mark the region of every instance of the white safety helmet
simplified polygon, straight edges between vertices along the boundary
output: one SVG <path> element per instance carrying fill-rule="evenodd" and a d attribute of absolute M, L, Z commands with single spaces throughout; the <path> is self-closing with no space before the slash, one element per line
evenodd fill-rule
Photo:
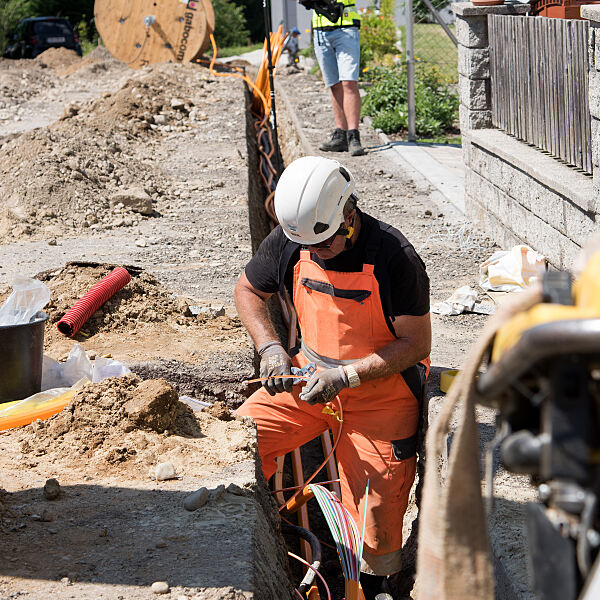
<path fill-rule="evenodd" d="M 305 245 L 313 245 L 324 241 L 336 233 L 343 222 L 343 209 L 347 200 L 355 190 L 355 183 L 351 173 L 335 160 L 314 156 L 306 156 L 293 161 L 283 172 L 276 187 L 274 202 L 275 212 L 285 234 L 290 240 Z"/>

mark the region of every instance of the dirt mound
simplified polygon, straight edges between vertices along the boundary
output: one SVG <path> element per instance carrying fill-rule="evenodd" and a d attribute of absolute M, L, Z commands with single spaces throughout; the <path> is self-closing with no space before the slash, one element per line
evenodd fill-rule
<path fill-rule="evenodd" d="M 85 57 L 94 60 L 113 60 L 119 63 L 122 62 L 114 58 L 108 49 L 104 46 L 99 45 L 86 55 Z"/>
<path fill-rule="evenodd" d="M 42 64 L 29 60 L 5 60 L 0 62 L 0 121 L 13 119 L 15 114 L 5 109 L 13 108 L 39 94 L 42 89 L 48 92 L 56 87 L 52 75 Z"/>
<path fill-rule="evenodd" d="M 189 309 L 190 301 L 172 294 L 150 274 L 138 268 L 128 267 L 132 280 L 93 314 L 83 328 L 87 336 L 92 336 L 98 333 L 132 330 L 140 323 L 175 323 L 179 325 L 192 325 L 204 322 L 211 315 L 204 313 L 194 316 Z M 37 278 L 42 281 L 49 287 L 51 294 L 50 302 L 44 310 L 49 316 L 49 324 L 55 324 L 74 303 L 96 283 L 113 271 L 116 265 L 100 265 L 81 263 L 67 263 L 62 269 L 38 274 Z M 225 324 L 230 320 L 232 328 L 239 325 L 235 320 L 223 315 L 218 318 Z"/>
<path fill-rule="evenodd" d="M 78 78 L 84 78 L 110 71 L 127 70 L 129 67 L 124 63 L 114 58 L 105 47 L 99 46 L 80 60 L 76 61 L 56 70 L 57 75 L 61 77 L 66 77 L 76 73 Z"/>
<path fill-rule="evenodd" d="M 80 62 L 81 60 L 80 56 L 73 50 L 62 47 L 53 47 L 47 49 L 36 57 L 35 60 L 47 67 L 54 69 L 61 68 Z"/>
<path fill-rule="evenodd" d="M 196 437 L 202 433 L 191 409 L 181 402 L 172 386 L 163 380 L 153 380 L 141 381 L 135 374 L 119 378 L 110 378 L 97 384 L 91 384 L 78 393 L 68 406 L 48 421 L 37 422 L 24 429 L 23 452 L 38 455 L 57 453 L 63 458 L 71 453 L 90 458 L 95 457 L 108 463 L 122 462 L 146 449 L 151 438 L 151 433 Z M 130 438 L 134 441 L 126 449 L 122 444 L 124 435 L 134 431 L 146 431 L 150 437 L 141 436 Z"/>
<path fill-rule="evenodd" d="M 148 164 L 147 149 L 163 132 L 182 131 L 195 126 L 204 118 L 193 107 L 208 101 L 208 91 L 196 81 L 206 76 L 200 67 L 192 65 L 170 66 L 169 71 L 161 64 L 136 75 L 114 94 L 108 93 L 85 105 L 69 105 L 60 121 L 50 127 L 37 129 L 0 143 L 0 241 L 34 237 L 58 237 L 88 230 L 101 232 L 106 229 L 135 226 L 145 216 L 119 205 L 111 206 L 110 196 L 131 187 L 142 187 L 155 203 L 168 202 L 172 191 L 168 179 L 157 166 Z M 0 95 L 9 97 L 7 106 L 14 101 L 9 98 L 22 92 L 18 84 L 22 79 L 20 73 L 18 78 L 9 77 L 8 90 Z M 102 63 L 88 64 L 88 69 L 101 68 Z M 145 139 L 146 149 L 141 149 L 137 144 L 141 139 Z"/>
<path fill-rule="evenodd" d="M 170 384 L 161 379 L 141 381 L 139 377 L 132 374 L 119 378 L 110 378 L 95 384 L 90 384 L 78 393 L 67 407 L 47 421 L 37 421 L 23 428 L 18 433 L 23 454 L 34 457 L 46 456 L 73 465 L 87 464 L 103 470 L 110 470 L 114 467 L 145 468 L 143 473 L 166 457 L 174 460 L 174 464 L 181 465 L 195 458 L 185 456 L 204 439 L 208 443 L 211 434 L 218 437 L 211 442 L 232 446 L 233 451 L 255 451 L 248 445 L 247 426 L 238 421 L 225 422 L 209 414 L 195 413 L 178 399 L 178 395 Z M 212 464 L 211 453 L 197 459 Z"/>

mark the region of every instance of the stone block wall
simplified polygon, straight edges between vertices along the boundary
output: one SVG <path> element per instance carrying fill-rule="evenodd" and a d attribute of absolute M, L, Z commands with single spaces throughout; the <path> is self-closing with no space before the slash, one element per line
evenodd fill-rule
<path fill-rule="evenodd" d="M 476 8 L 469 1 L 451 5 L 456 17 L 456 33 L 459 44 L 458 55 L 460 119 L 465 167 L 465 212 L 470 220 L 505 249 L 524 242 L 545 256 L 555 268 L 568 269 L 581 248 L 594 233 L 599 231 L 600 166 L 594 173 L 594 179 L 492 127 L 491 83 L 489 63 L 488 14 L 523 15 L 529 11 L 529 4 L 509 4 Z M 591 7 L 597 14 L 597 23 L 592 28 L 592 43 L 590 49 L 590 111 L 593 118 L 592 123 L 594 166 L 600 165 L 600 7 Z"/>

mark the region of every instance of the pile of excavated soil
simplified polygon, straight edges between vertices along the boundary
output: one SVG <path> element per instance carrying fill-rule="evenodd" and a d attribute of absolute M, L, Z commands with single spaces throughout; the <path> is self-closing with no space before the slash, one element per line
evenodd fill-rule
<path fill-rule="evenodd" d="M 85 324 L 84 328 L 86 335 L 94 335 L 100 332 L 121 331 L 135 328 L 138 323 L 161 322 L 175 322 L 180 325 L 190 325 L 197 322 L 190 311 L 188 302 L 171 293 L 150 274 L 138 268 L 128 267 L 132 280 L 99 308 Z M 50 324 L 58 322 L 70 307 L 94 285 L 114 270 L 117 265 L 102 265 L 67 263 L 64 267 L 54 271 L 41 273 L 36 277 L 47 285 L 51 294 L 50 301 L 44 310 L 49 316 Z"/>
<path fill-rule="evenodd" d="M 89 318 L 75 338 L 87 348 L 102 353 L 109 352 L 116 358 L 146 360 L 157 358 L 183 360 L 191 362 L 202 361 L 213 352 L 225 349 L 232 353 L 249 353 L 251 347 L 240 320 L 210 307 L 198 307 L 197 315 L 192 313 L 193 301 L 172 293 L 146 271 L 133 267 L 128 267 L 132 280 L 104 304 Z M 44 282 L 50 290 L 50 300 L 44 310 L 49 316 L 45 334 L 45 351 L 55 358 L 61 358 L 73 343 L 59 332 L 55 325 L 73 304 L 95 284 L 115 269 L 116 265 L 85 263 L 67 263 L 63 268 L 38 274 L 37 278 Z M 0 296 L 0 302 L 8 295 L 7 291 Z"/>
<path fill-rule="evenodd" d="M 81 59 L 75 51 L 64 47 L 52 47 L 43 52 L 36 57 L 35 60 L 49 68 L 55 69 L 62 68 L 78 63 Z"/>
<path fill-rule="evenodd" d="M 167 460 L 174 464 L 177 476 L 193 462 L 216 467 L 249 457 L 255 450 L 248 438 L 248 426 L 231 418 L 228 411 L 222 415 L 195 413 L 178 399 L 178 395 L 170 384 L 161 379 L 143 381 L 137 376 L 131 374 L 120 378 L 110 378 L 96 384 L 90 384 L 78 393 L 67 407 L 47 421 L 37 421 L 23 428 L 19 435 L 23 454 L 29 457 L 45 457 L 44 460 L 59 461 L 63 466 L 76 467 L 83 464 L 105 472 L 117 467 L 122 476 L 124 470 L 131 469 L 152 477 L 152 467 Z M 212 444 L 224 444 L 223 458 L 217 445 L 212 453 L 208 449 L 208 439 L 212 436 Z M 192 454 L 202 452 L 201 458 Z"/>
<path fill-rule="evenodd" d="M 202 399 L 214 400 L 214 396 L 238 399 L 237 403 L 249 393 L 243 383 L 253 375 L 253 346 L 239 319 L 224 312 L 223 306 L 198 305 L 192 299 L 174 294 L 147 272 L 135 267 L 127 267 L 132 277 L 131 281 L 96 311 L 73 338 L 68 338 L 57 330 L 56 323 L 91 287 L 115 269 L 116 265 L 72 262 L 59 269 L 43 272 L 36 276 L 50 288 L 50 300 L 44 309 L 49 316 L 44 335 L 44 353 L 57 360 L 66 359 L 75 341 L 81 344 L 91 357 L 108 355 L 129 365 L 147 363 L 154 365 L 157 361 L 164 366 L 158 372 L 149 366 L 144 372 L 145 378 L 166 376 L 178 384 L 178 389 Z M 7 286 L 0 293 L 0 305 L 10 295 L 11 288 Z"/>
<path fill-rule="evenodd" d="M 99 73 L 129 70 L 129 67 L 124 63 L 114 58 L 104 46 L 99 46 L 84 57 L 64 66 L 57 68 L 56 72 L 59 77 L 67 77 L 76 73 L 78 78 L 83 78 L 91 76 L 97 76 Z"/>
<path fill-rule="evenodd" d="M 0 59 L 0 110 L 11 108 L 28 100 L 43 92 L 47 93 L 56 87 L 53 75 L 40 63 L 33 61 Z M 12 115 L 8 114 L 4 118 L 8 118 Z"/>
<path fill-rule="evenodd" d="M 49 128 L 40 128 L 0 141 L 0 196 L 3 200 L 3 209 L 0 213 L 0 242 L 26 238 L 49 238 L 136 225 L 149 214 L 147 209 L 141 211 L 111 200 L 112 196 L 135 187 L 142 189 L 153 204 L 154 216 L 158 216 L 161 210 L 161 199 L 168 203 L 172 189 L 169 179 L 146 157 L 161 134 L 189 129 L 207 117 L 197 107 L 210 102 L 210 87 L 198 83 L 198 79 L 212 80 L 199 67 L 187 64 L 180 67 L 157 65 L 135 74 L 115 94 L 107 93 L 85 105 L 70 104 L 61 119 Z M 23 82 L 21 76 L 38 73 L 34 70 L 21 72 L 9 90 L 0 89 L 2 97 L 9 95 Z M 136 146 L 142 138 L 146 146 L 143 152 Z M 88 64 L 89 69 L 96 68 L 100 63 Z"/>

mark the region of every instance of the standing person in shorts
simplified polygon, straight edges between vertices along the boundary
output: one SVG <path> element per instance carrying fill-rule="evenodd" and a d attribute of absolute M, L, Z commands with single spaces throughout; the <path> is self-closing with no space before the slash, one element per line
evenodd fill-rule
<path fill-rule="evenodd" d="M 338 2 L 321 2 L 317 3 L 312 0 L 300 0 L 305 7 L 314 9 L 312 20 L 314 51 L 319 64 L 325 86 L 330 89 L 336 127 L 329 140 L 322 144 L 318 149 L 328 152 L 339 152 L 348 151 L 353 156 L 360 156 L 366 154 L 361 144 L 359 130 L 361 103 L 358 85 L 360 58 L 360 14 L 356 12 L 354 0 L 342 0 Z"/>

